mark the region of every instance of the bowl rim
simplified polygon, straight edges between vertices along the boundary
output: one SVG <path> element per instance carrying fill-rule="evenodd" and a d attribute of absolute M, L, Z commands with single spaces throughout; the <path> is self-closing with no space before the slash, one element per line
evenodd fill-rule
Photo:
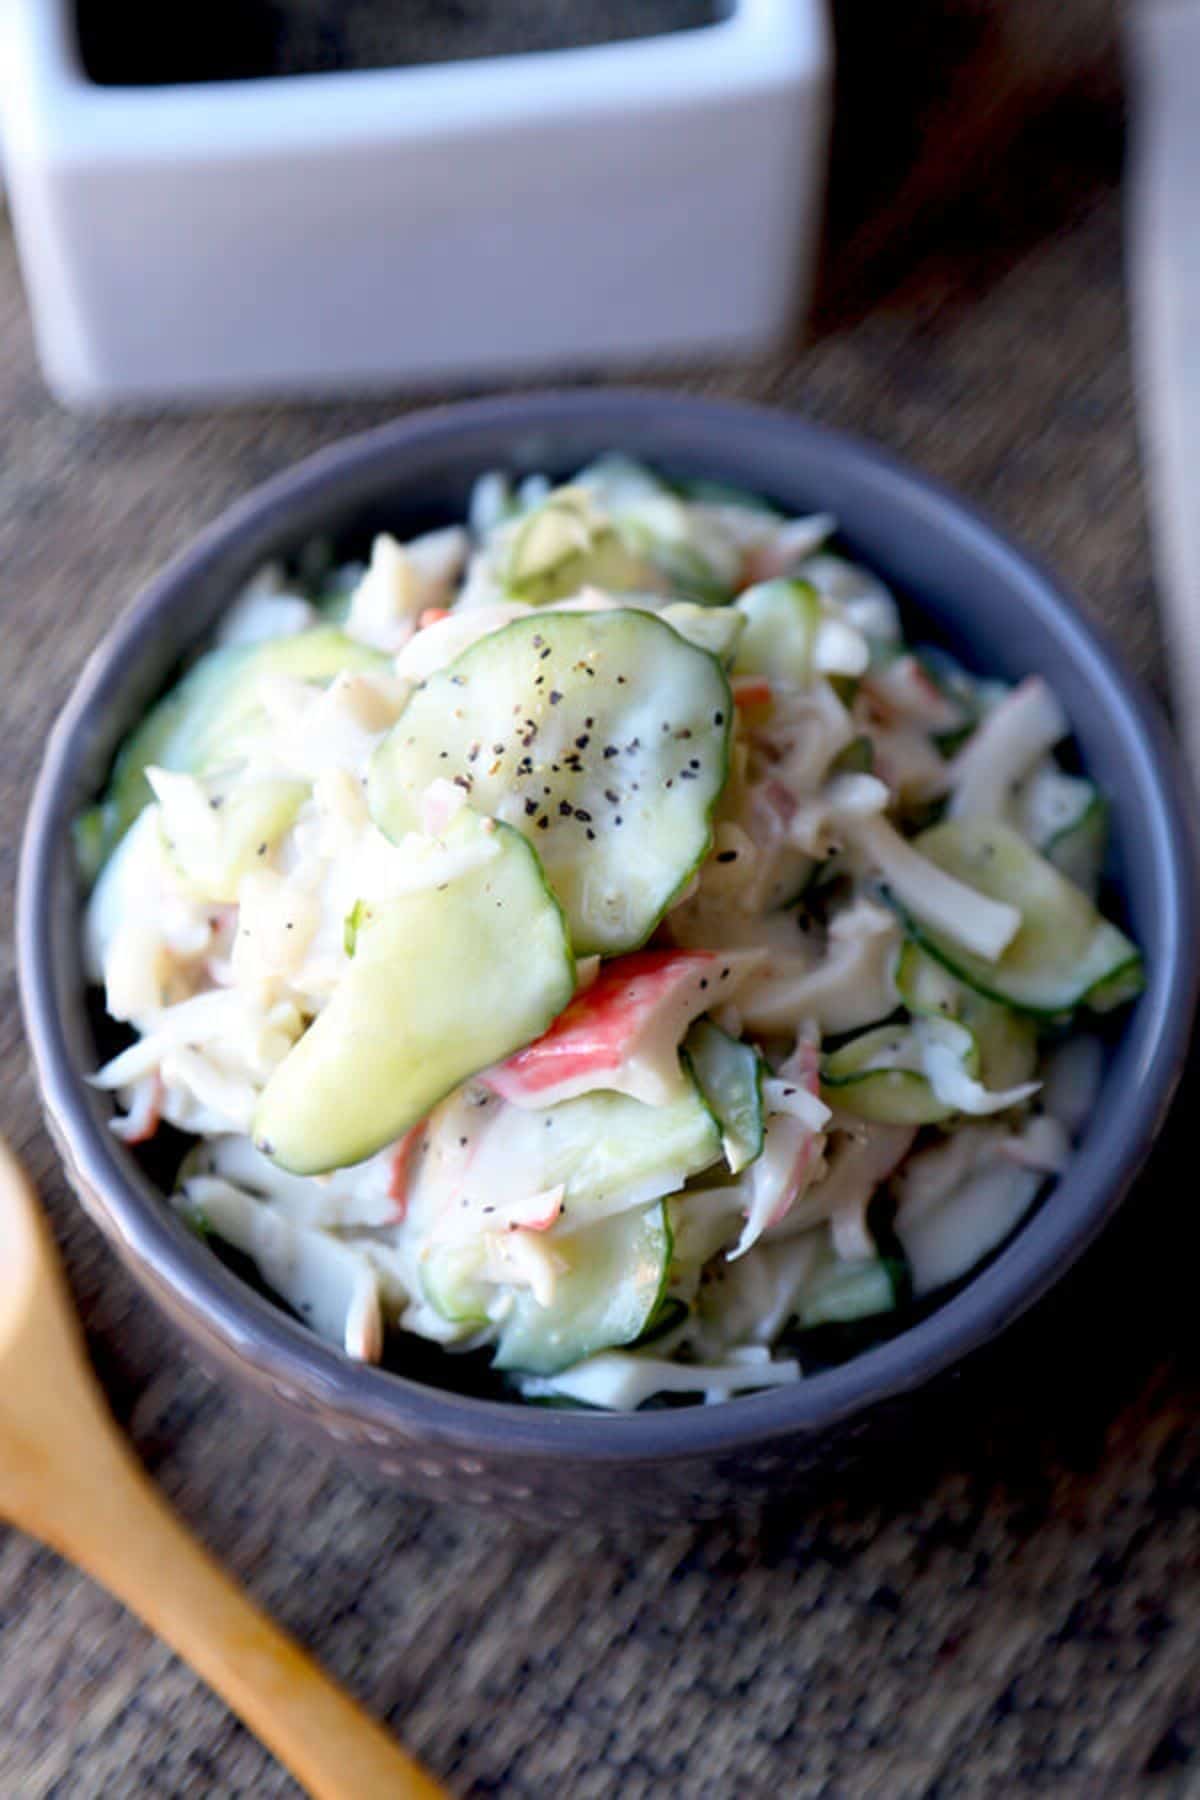
<path fill-rule="evenodd" d="M 43 1104 L 71 1183 L 138 1279 L 193 1336 L 276 1396 L 357 1424 L 383 1441 L 398 1431 L 433 1446 L 500 1448 L 550 1459 L 630 1463 L 737 1454 L 771 1439 L 819 1433 L 922 1386 L 980 1349 L 1044 1296 L 1111 1218 L 1153 1143 L 1185 1062 L 1200 979 L 1197 839 L 1190 796 L 1163 720 L 1124 660 L 1047 570 L 973 505 L 873 444 L 775 409 L 651 388 L 607 388 L 505 395 L 414 412 L 316 451 L 237 500 L 169 562 L 110 627 L 88 660 L 51 734 L 31 801 L 21 848 L 16 933 L 21 1001 Z M 711 1406 L 616 1414 L 549 1410 L 441 1390 L 392 1371 L 356 1363 L 240 1280 L 127 1175 L 117 1143 L 88 1106 L 55 1002 L 50 904 L 79 739 L 126 657 L 140 654 L 149 622 L 175 616 L 190 585 L 274 514 L 301 513 L 331 482 L 418 447 L 446 447 L 483 429 L 619 432 L 623 423 L 650 425 L 685 449 L 695 434 L 746 434 L 818 450 L 827 464 L 858 468 L 947 533 L 982 547 L 1079 667 L 1121 736 L 1125 760 L 1145 805 L 1145 848 L 1159 873 L 1164 946 L 1129 1027 L 1139 1042 L 1133 1084 L 1115 1108 L 1126 1126 L 1101 1183 L 1089 1194 L 1073 1192 L 1070 1168 L 1057 1187 L 1064 1204 L 1044 1207 L 983 1272 L 917 1324 L 840 1365 L 794 1383 Z"/>

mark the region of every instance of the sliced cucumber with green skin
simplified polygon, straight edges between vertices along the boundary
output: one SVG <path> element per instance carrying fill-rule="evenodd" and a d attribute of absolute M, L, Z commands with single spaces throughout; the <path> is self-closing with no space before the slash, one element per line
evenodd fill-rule
<path fill-rule="evenodd" d="M 691 1309 L 684 1299 L 665 1292 L 660 1298 L 645 1326 L 630 1346 L 634 1348 L 643 1348 L 653 1344 L 661 1344 L 663 1339 L 679 1331 L 690 1317 Z"/>
<path fill-rule="evenodd" d="M 1016 937 L 993 963 L 984 960 L 905 911 L 905 924 L 911 936 L 962 980 L 988 998 L 1037 1016 L 1058 1017 L 1083 1004 L 1105 1011 L 1140 992 L 1143 976 L 1140 952 L 1120 930 L 1102 918 L 1084 894 L 1010 828 L 994 821 L 966 817 L 933 827 L 915 840 L 913 848 L 943 871 L 991 899 L 1016 907 L 1022 918 Z"/>
<path fill-rule="evenodd" d="M 653 614 L 623 610 L 524 617 L 479 642 L 417 689 L 371 763 L 368 803 L 375 822 L 394 840 L 417 826 L 423 791 L 440 775 L 467 791 L 472 806 L 516 828 L 534 845 L 566 914 L 576 952 L 614 955 L 641 946 L 707 855 L 712 843 L 711 817 L 726 781 L 732 706 L 728 682 L 716 658 L 689 644 Z"/>
<path fill-rule="evenodd" d="M 731 606 L 704 606 L 688 601 L 677 601 L 664 606 L 658 615 L 690 643 L 717 656 L 727 668 L 745 627 L 745 618 Z"/>
<path fill-rule="evenodd" d="M 629 552 L 650 564 L 669 588 L 679 599 L 714 608 L 727 605 L 733 598 L 732 588 L 719 578 L 703 554 L 685 541 L 664 537 L 643 521 L 626 517 L 618 522 L 618 530 Z"/>
<path fill-rule="evenodd" d="M 764 675 L 797 686 L 807 686 L 813 678 L 816 639 L 823 612 L 822 601 L 811 583 L 797 579 L 776 579 L 751 588 L 739 596 L 733 607 L 747 621 L 735 657 L 735 674 L 747 676 Z"/>
<path fill-rule="evenodd" d="M 800 578 L 778 578 L 749 588 L 736 599 L 733 610 L 744 617 L 746 625 L 737 647 L 733 671 L 741 677 L 766 676 L 777 682 L 806 688 L 817 674 L 857 678 L 867 670 L 869 653 L 866 637 L 828 608 L 812 585 Z"/>
<path fill-rule="evenodd" d="M 463 809 L 448 828 L 443 845 L 430 845 L 432 884 L 379 905 L 358 926 L 354 957 L 328 1005 L 272 1075 L 259 1102 L 253 1135 L 260 1151 L 285 1168 L 302 1175 L 323 1172 L 363 1160 L 400 1136 L 469 1076 L 538 1036 L 571 999 L 575 984 L 574 965 L 560 909 L 547 888 L 538 860 L 518 834 Z"/>
<path fill-rule="evenodd" d="M 761 1058 L 753 1046 L 730 1036 L 710 1021 L 702 1018 L 692 1026 L 684 1040 L 683 1051 L 707 1104 L 720 1126 L 726 1160 L 731 1173 L 737 1174 L 761 1154 L 765 1138 Z"/>
<path fill-rule="evenodd" d="M 915 941 L 905 942 L 896 963 L 895 978 L 896 990 L 910 1014 L 916 1018 L 943 1018 L 958 1021 L 971 1032 L 979 1052 L 979 1078 L 989 1090 L 1007 1090 L 1029 1081 L 1035 1074 L 1037 1062 L 1036 1028 L 1032 1019 L 986 998 L 960 980 Z"/>
<path fill-rule="evenodd" d="M 804 1288 L 797 1311 L 797 1322 L 801 1331 L 831 1324 L 845 1324 L 893 1311 L 901 1301 L 905 1287 L 904 1270 L 889 1259 L 855 1262 L 836 1260 L 831 1257 L 819 1267 Z"/>
<path fill-rule="evenodd" d="M 910 1014 L 917 1017 L 939 1016 L 953 1018 L 960 1016 L 965 987 L 945 966 L 923 950 L 919 944 L 910 939 L 903 944 L 895 965 L 894 980 L 898 995 Z"/>
<path fill-rule="evenodd" d="M 1090 897 L 1094 896 L 1100 882 L 1108 840 L 1108 806 L 1104 796 L 1093 790 L 1092 798 L 1077 818 L 1050 837 L 1043 847 L 1043 853 L 1065 878 Z"/>
<path fill-rule="evenodd" d="M 489 1325 L 489 1308 L 496 1300 L 498 1288 L 482 1279 L 485 1260 L 484 1246 L 474 1243 L 435 1248 L 419 1265 L 419 1279 L 424 1296 L 439 1315 L 452 1324 L 461 1326 L 466 1333 Z"/>
<path fill-rule="evenodd" d="M 552 1375 L 601 1350 L 630 1344 L 645 1332 L 663 1300 L 673 1245 L 665 1206 L 657 1204 L 635 1212 L 621 1214 L 581 1231 L 554 1236 L 552 1252 L 561 1265 L 550 1305 L 543 1306 L 526 1290 L 517 1290 L 512 1308 L 501 1327 L 494 1363 L 499 1369 L 542 1375 Z"/>
<path fill-rule="evenodd" d="M 916 1125 L 935 1123 L 951 1117 L 955 1109 L 938 1100 L 925 1073 L 921 1045 L 910 1027 L 900 1024 L 877 1027 L 854 1038 L 822 1058 L 822 1098 L 833 1107 L 862 1118 L 889 1124 Z M 968 1053 L 967 1072 L 978 1077 L 978 1055 Z"/>
<path fill-rule="evenodd" d="M 237 761 L 267 722 L 258 695 L 258 679 L 265 674 L 287 675 L 302 681 L 327 683 L 344 670 L 387 671 L 388 658 L 352 640 L 329 625 L 256 644 L 222 646 L 205 654 L 149 713 L 118 750 L 106 794 L 78 823 L 77 840 L 89 858 L 84 872 L 93 878 L 134 820 L 153 797 L 144 772 L 150 766 L 197 775 Z"/>
<path fill-rule="evenodd" d="M 457 1204 L 438 1229 L 457 1243 L 488 1231 L 497 1217 L 497 1196 L 551 1195 L 561 1188 L 561 1221 L 571 1231 L 652 1202 L 676 1191 L 691 1176 L 716 1163 L 723 1155 L 720 1129 L 690 1076 L 678 1098 L 665 1105 L 651 1106 L 611 1091 L 594 1091 L 544 1109 L 510 1106 L 481 1091 L 471 1131 L 479 1133 L 459 1181 Z M 419 1209 L 425 1202 L 419 1189 L 413 1204 Z"/>
<path fill-rule="evenodd" d="M 613 526 L 595 507 L 589 494 L 579 486 L 557 489 L 543 504 L 527 514 L 515 531 L 503 577 L 506 592 L 513 598 L 538 607 L 568 598 L 586 586 L 619 593 L 649 586 L 651 571 L 646 560 L 631 551 Z"/>

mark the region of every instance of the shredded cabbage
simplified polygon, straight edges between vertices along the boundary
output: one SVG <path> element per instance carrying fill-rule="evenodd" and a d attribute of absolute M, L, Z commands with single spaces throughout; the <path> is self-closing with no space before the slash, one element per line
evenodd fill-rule
<path fill-rule="evenodd" d="M 1007 688 L 905 644 L 899 605 L 882 580 L 829 546 L 836 524 L 827 514 L 790 518 L 753 496 L 700 484 L 681 488 L 615 454 L 584 468 L 569 488 L 493 471 L 475 483 L 466 521 L 404 542 L 385 532 L 318 590 L 273 564 L 234 598 L 216 641 L 242 657 L 324 627 L 335 596 L 347 644 L 376 653 L 324 680 L 301 679 L 264 657 L 252 676 L 256 726 L 211 767 L 148 759 L 145 803 L 96 880 L 83 922 L 86 971 L 131 1039 L 92 1078 L 118 1102 L 113 1131 L 135 1146 L 167 1124 L 193 1136 L 172 1203 L 200 1230 L 250 1257 L 264 1282 L 313 1329 L 359 1359 L 379 1360 L 388 1328 L 408 1331 L 457 1352 L 495 1349 L 518 1308 L 556 1334 L 588 1229 L 660 1219 L 628 1242 L 660 1246 L 661 1267 L 615 1271 L 646 1303 L 594 1295 L 598 1327 L 561 1367 L 507 1371 L 508 1388 L 528 1399 L 626 1410 L 663 1396 L 713 1402 L 801 1379 L 822 1361 L 821 1333 L 963 1278 L 1001 1244 L 1064 1165 L 1103 1080 L 1099 1040 L 1077 1033 L 1014 1066 L 950 953 L 924 1011 L 897 975 L 906 942 L 928 932 L 994 970 L 1018 947 L 1022 909 L 948 874 L 909 842 L 931 818 L 1000 820 L 1045 854 L 1088 818 L 1087 867 L 1100 867 L 1097 791 L 1055 760 L 1069 722 L 1040 676 Z M 580 959 L 576 997 L 543 1039 L 461 1087 L 378 1155 L 318 1178 L 287 1173 L 252 1141 L 262 1090 L 343 982 L 372 911 L 408 894 L 434 893 L 498 853 L 489 836 L 446 836 L 471 786 L 436 780 L 424 794 L 420 830 L 394 843 L 371 820 L 364 775 L 414 690 L 516 619 L 619 610 L 649 612 L 726 666 L 735 705 L 729 760 L 707 857 L 689 873 L 648 949 L 620 964 Z M 640 1147 L 608 1145 L 599 1163 L 554 1162 L 538 1139 L 579 1100 L 604 1117 L 618 1095 Z M 875 1087 L 821 1086 L 829 1045 L 886 1022 L 901 1025 L 906 1061 L 865 1069 Z M 775 665 L 768 637 L 789 614 L 729 602 L 802 595 L 810 636 Z M 929 1125 L 888 1112 L 891 1078 L 926 1084 Z M 682 1051 L 698 1014 L 709 1020 L 704 1083 Z M 723 954 L 729 981 L 710 993 L 705 953 Z M 670 1106 L 679 1141 L 658 1153 Z"/>

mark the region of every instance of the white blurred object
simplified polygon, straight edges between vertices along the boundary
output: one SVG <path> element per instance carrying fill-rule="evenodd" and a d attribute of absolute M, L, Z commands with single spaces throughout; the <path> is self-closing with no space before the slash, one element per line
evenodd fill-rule
<path fill-rule="evenodd" d="M 601 364 L 641 357 L 758 351 L 783 337 L 807 291 L 822 218 L 831 62 L 824 0 L 734 0 L 726 19 L 685 32 L 593 47 L 429 66 L 158 87 L 93 86 L 79 67 L 70 0 L 4 0 L 0 7 L 0 125 L 7 185 L 45 378 L 62 402 L 86 408 L 249 393 L 304 392 Z"/>
<path fill-rule="evenodd" d="M 1129 228 L 1134 315 L 1134 348 L 1157 572 L 1164 597 L 1164 618 L 1179 729 L 1194 775 L 1200 778 L 1200 0 L 1142 0 L 1128 21 L 1134 106 Z"/>

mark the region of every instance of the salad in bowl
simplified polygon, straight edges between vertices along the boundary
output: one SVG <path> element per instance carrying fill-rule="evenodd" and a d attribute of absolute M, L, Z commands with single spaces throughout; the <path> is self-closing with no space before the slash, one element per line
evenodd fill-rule
<path fill-rule="evenodd" d="M 836 549 L 836 519 L 787 516 L 754 495 L 706 483 L 676 484 L 613 454 L 561 484 L 492 474 L 477 482 L 465 522 L 403 542 L 378 535 L 365 564 L 336 566 L 317 544 L 295 569 L 265 568 L 229 611 L 218 637 L 130 735 L 76 837 L 92 886 L 85 919 L 87 969 L 128 1040 L 94 1077 L 118 1102 L 112 1128 L 129 1144 L 185 1133 L 172 1203 L 197 1232 L 239 1254 L 297 1315 L 356 1359 L 386 1362 L 399 1333 L 489 1361 L 508 1391 L 532 1401 L 613 1409 L 728 1397 L 787 1383 L 903 1324 L 1001 1245 L 1063 1168 L 1100 1082 L 1102 1020 L 1141 988 L 1139 950 L 1098 907 L 1105 842 L 1105 798 L 1070 762 L 1069 722 L 1038 674 L 1007 686 L 906 640 L 901 609 L 883 582 Z"/>

